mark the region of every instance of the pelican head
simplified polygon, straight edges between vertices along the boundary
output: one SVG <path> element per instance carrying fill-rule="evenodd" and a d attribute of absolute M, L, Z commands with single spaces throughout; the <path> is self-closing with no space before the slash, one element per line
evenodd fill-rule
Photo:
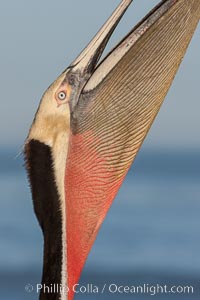
<path fill-rule="evenodd" d="M 128 7 L 131 4 L 132 0 L 124 0 L 119 6 L 90 43 L 76 59 L 72 63 L 53 83 L 46 91 L 43 96 L 28 138 L 28 140 L 33 139 L 39 140 L 52 147 L 56 139 L 57 135 L 63 134 L 63 129 L 66 133 L 70 126 L 70 112 L 72 114 L 82 91 L 87 82 L 94 72 L 98 61 L 101 56 L 112 33 Z"/>

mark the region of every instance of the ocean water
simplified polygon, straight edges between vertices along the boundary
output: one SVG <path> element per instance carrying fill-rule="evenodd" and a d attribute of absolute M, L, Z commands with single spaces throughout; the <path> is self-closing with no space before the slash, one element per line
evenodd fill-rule
<path fill-rule="evenodd" d="M 77 293 L 75 299 L 111 299 L 177 299 L 200 299 L 200 155 L 198 151 L 185 151 L 180 149 L 173 151 L 155 150 L 151 149 L 140 152 L 114 202 L 102 227 L 88 259 L 81 278 L 81 285 L 92 284 L 100 289 L 97 293 L 90 291 Z M 40 283 L 42 260 L 42 235 L 33 211 L 31 198 L 25 172 L 23 168 L 23 162 L 21 157 L 15 158 L 17 151 L 13 149 L 5 149 L 0 152 L 0 190 L 1 194 L 0 209 L 1 213 L 0 224 L 0 287 L 1 299 L 12 300 L 38 299 L 36 288 L 37 283 Z M 193 293 L 187 294 L 158 293 L 154 295 L 147 293 L 140 294 L 113 292 L 108 291 L 110 286 L 140 286 L 144 285 L 149 286 L 165 285 L 172 286 L 193 286 Z M 34 290 L 26 293 L 25 286 L 32 285 Z M 100 292 L 106 284 L 104 293 Z"/>

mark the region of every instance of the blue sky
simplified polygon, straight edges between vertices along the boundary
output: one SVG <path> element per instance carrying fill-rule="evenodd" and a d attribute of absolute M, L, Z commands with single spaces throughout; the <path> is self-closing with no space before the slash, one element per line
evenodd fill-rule
<path fill-rule="evenodd" d="M 45 90 L 79 53 L 83 49 L 120 1 L 116 0 L 83 0 L 60 0 L 56 1 L 50 0 L 37 0 L 31 1 L 23 0 L 13 1 L 9 0 L 1 3 L 0 18 L 1 53 L 0 59 L 1 93 L 0 127 L 1 145 L 5 147 L 10 145 L 14 145 L 20 148 L 27 134 L 42 95 Z M 200 148 L 199 134 L 200 120 L 199 116 L 200 106 L 199 96 L 200 72 L 200 45 L 199 41 L 200 33 L 200 25 L 195 34 L 178 74 L 162 108 L 145 142 L 145 147 L 176 148 Z M 135 0 L 125 15 L 109 44 L 109 48 L 115 45 L 133 26 L 143 16 L 159 1 Z"/>

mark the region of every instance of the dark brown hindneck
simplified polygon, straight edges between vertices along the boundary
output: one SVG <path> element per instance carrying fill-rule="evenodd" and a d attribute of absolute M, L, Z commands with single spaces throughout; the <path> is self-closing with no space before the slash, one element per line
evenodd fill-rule
<path fill-rule="evenodd" d="M 62 215 L 59 196 L 56 185 L 54 173 L 52 156 L 50 147 L 36 140 L 32 140 L 25 146 L 25 156 L 27 169 L 31 186 L 34 208 L 38 220 L 43 232 L 44 238 L 44 250 L 43 269 L 42 282 L 43 288 L 40 294 L 40 300 L 57 300 L 61 298 L 59 292 L 52 290 L 54 286 L 61 286 L 62 258 Z M 48 291 L 48 287 L 52 289 Z"/>

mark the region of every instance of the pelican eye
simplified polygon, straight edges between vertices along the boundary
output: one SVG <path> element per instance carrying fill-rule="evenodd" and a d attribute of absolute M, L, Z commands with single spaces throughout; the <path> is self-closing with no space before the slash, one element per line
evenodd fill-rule
<path fill-rule="evenodd" d="M 58 98 L 58 99 L 62 101 L 66 99 L 66 93 L 62 91 L 60 93 L 59 91 Z"/>

